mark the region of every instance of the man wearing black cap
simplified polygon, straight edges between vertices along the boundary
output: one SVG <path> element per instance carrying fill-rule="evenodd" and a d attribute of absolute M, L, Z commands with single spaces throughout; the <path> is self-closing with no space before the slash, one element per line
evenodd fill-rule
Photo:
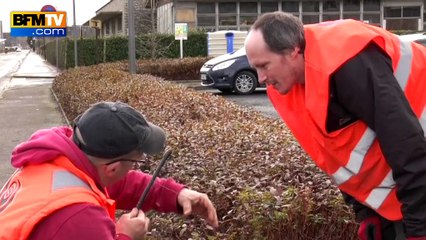
<path fill-rule="evenodd" d="M 182 208 L 185 215 L 193 214 L 201 216 L 213 227 L 217 227 L 218 221 L 215 208 L 206 195 L 186 188 L 171 179 L 157 178 L 140 212 L 135 207 L 141 194 L 152 177 L 142 172 L 131 170 L 134 163 L 143 162 L 145 154 L 157 154 L 165 148 L 165 132 L 159 127 L 147 121 L 138 111 L 126 104 L 118 102 L 100 102 L 91 107 L 75 120 L 74 128 L 60 127 L 40 130 L 33 134 L 29 140 L 18 145 L 12 153 L 12 165 L 17 169 L 0 191 L 0 239 L 59 239 L 63 240 L 72 239 L 86 240 L 93 239 L 142 239 L 148 230 L 149 220 L 142 212 L 152 209 L 161 212 L 180 212 Z M 114 222 L 115 208 L 133 211 L 122 215 L 118 221 Z"/>

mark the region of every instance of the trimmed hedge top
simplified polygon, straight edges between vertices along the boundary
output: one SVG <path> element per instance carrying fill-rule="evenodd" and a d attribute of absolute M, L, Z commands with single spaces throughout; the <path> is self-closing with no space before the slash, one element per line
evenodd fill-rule
<path fill-rule="evenodd" d="M 180 216 L 156 214 L 150 216 L 152 223 L 149 239 L 301 239 L 356 239 L 356 224 L 349 208 L 343 203 L 340 193 L 327 177 L 318 170 L 296 142 L 289 131 L 281 121 L 268 118 L 257 112 L 236 105 L 219 96 L 195 91 L 148 74 L 131 75 L 121 69 L 128 69 L 125 63 L 112 63 L 78 68 L 67 71 L 56 78 L 52 86 L 68 118 L 72 119 L 92 104 L 99 101 L 123 101 L 137 108 L 151 121 L 164 128 L 168 134 L 168 145 L 174 149 L 173 160 L 168 163 L 162 173 L 164 177 L 171 177 L 197 190 L 208 194 L 217 208 L 220 224 L 219 229 L 215 232 L 208 228 L 197 218 L 184 219 Z M 150 159 L 147 169 L 154 169 L 161 155 Z"/>

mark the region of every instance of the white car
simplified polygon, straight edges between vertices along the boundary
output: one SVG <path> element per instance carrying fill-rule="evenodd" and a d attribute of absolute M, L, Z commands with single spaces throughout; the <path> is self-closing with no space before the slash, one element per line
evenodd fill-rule
<path fill-rule="evenodd" d="M 241 95 L 250 94 L 254 92 L 256 88 L 264 88 L 265 84 L 259 84 L 256 70 L 249 65 L 244 46 L 238 50 L 232 53 L 224 54 L 209 60 L 201 67 L 200 72 L 201 85 L 217 89 L 225 93 L 229 93 L 234 92 Z"/>
<path fill-rule="evenodd" d="M 414 33 L 416 34 L 412 34 L 400 35 L 399 38 L 404 41 L 414 41 L 423 45 L 426 46 L 426 33 Z"/>

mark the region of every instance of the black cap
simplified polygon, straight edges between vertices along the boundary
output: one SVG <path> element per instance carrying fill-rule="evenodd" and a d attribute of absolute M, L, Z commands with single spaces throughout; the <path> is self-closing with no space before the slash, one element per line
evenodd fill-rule
<path fill-rule="evenodd" d="M 138 150 L 150 155 L 158 153 L 164 149 L 166 136 L 164 131 L 159 127 L 147 121 L 141 113 L 127 104 L 120 102 L 100 102 L 95 104 L 74 120 L 74 130 L 73 139 L 82 151 L 89 155 L 102 158 L 115 158 L 129 153 L 133 151 Z"/>

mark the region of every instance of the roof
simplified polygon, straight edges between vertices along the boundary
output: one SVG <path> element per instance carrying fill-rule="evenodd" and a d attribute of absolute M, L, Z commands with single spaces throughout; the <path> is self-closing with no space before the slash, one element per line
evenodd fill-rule
<path fill-rule="evenodd" d="M 95 16 L 91 19 L 104 21 L 110 19 L 114 17 L 121 16 L 122 14 L 122 12 L 120 11 L 111 11 L 107 12 L 100 12 Z"/>

